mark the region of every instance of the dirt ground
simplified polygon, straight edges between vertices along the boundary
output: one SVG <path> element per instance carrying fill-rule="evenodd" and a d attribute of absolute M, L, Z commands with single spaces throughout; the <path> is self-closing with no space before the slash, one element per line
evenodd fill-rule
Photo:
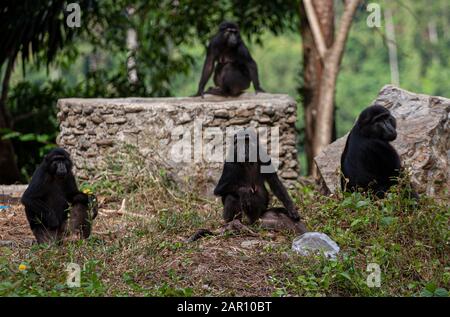
<path fill-rule="evenodd" d="M 33 236 L 28 224 L 24 211 L 20 203 L 20 198 L 24 190 L 26 189 L 26 185 L 14 185 L 10 186 L 0 186 L 0 206 L 4 206 L 0 210 L 0 246 L 15 246 L 19 247 L 32 244 Z"/>
<path fill-rule="evenodd" d="M 270 296 L 275 289 L 269 282 L 271 272 L 276 269 L 283 257 L 282 253 L 270 257 L 263 251 L 268 248 L 290 245 L 290 239 L 282 234 L 267 231 L 261 232 L 254 236 L 249 233 L 230 236 L 204 238 L 200 241 L 192 243 L 182 251 L 178 250 L 180 241 L 183 245 L 193 229 L 189 229 L 162 237 L 158 232 L 145 238 L 149 244 L 154 244 L 156 240 L 159 245 L 166 242 L 170 246 L 156 247 L 158 254 L 150 254 L 128 254 L 127 264 L 132 258 L 133 266 L 138 267 L 145 267 L 146 271 L 136 277 L 136 283 L 147 285 L 159 284 L 163 281 L 171 282 L 171 271 L 184 278 L 178 282 L 180 287 L 194 288 L 197 295 L 201 294 L 255 296 Z M 20 198 L 22 191 L 8 189 L 3 191 L 1 198 L 0 204 L 9 208 L 0 209 L 0 246 L 9 247 L 19 259 L 29 250 L 35 241 L 27 221 L 23 207 L 20 203 Z M 124 239 L 136 225 L 136 219 L 131 219 L 112 209 L 100 199 L 99 214 L 95 221 L 92 235 L 107 245 L 113 245 Z M 120 259 L 115 259 L 115 270 L 125 272 L 130 268 L 125 267 L 121 268 Z M 122 284 L 113 277 L 110 277 L 111 285 Z M 123 246 L 125 251 L 121 255 L 127 254 L 127 250 L 133 246 Z"/>

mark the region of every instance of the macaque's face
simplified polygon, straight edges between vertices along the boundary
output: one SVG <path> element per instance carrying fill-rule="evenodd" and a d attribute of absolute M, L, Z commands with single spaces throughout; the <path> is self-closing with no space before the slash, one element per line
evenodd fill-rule
<path fill-rule="evenodd" d="M 373 106 L 363 111 L 359 119 L 358 119 L 360 128 L 363 135 L 369 138 L 373 138 L 380 139 L 386 141 L 391 141 L 395 140 L 397 136 L 396 127 L 396 120 L 387 109 L 381 106 Z"/>
<path fill-rule="evenodd" d="M 66 157 L 58 155 L 59 156 L 50 156 L 50 157 L 46 159 L 47 163 L 47 170 L 49 174 L 61 179 L 65 178 L 68 174 L 71 168 L 71 164 L 69 160 L 68 161 Z"/>
<path fill-rule="evenodd" d="M 235 28 L 227 28 L 224 34 L 226 38 L 228 46 L 231 47 L 235 47 L 239 42 L 240 36 L 239 31 Z"/>
<path fill-rule="evenodd" d="M 233 23 L 229 22 L 225 22 L 221 24 L 219 28 L 219 32 L 221 33 L 225 43 L 226 43 L 227 47 L 233 47 L 237 46 L 240 42 L 241 41 L 240 37 L 240 33 L 237 25 Z"/>

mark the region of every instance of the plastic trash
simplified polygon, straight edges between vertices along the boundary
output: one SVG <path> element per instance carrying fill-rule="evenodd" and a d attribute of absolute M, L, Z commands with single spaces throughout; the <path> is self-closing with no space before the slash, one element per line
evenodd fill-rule
<path fill-rule="evenodd" d="M 335 242 L 325 234 L 320 232 L 307 232 L 300 236 L 296 237 L 293 241 L 292 246 L 292 250 L 298 253 L 303 256 L 307 256 L 312 253 L 318 253 L 322 252 L 328 258 L 335 259 L 337 254 L 339 253 L 340 249 L 336 242 Z"/>
<path fill-rule="evenodd" d="M 11 207 L 9 206 L 8 206 L 0 205 L 0 210 L 5 209 L 7 209 Z"/>

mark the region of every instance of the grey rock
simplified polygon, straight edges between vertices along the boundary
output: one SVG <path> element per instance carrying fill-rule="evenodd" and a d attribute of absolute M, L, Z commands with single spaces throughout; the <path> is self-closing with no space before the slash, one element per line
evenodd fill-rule
<path fill-rule="evenodd" d="M 261 123 L 266 124 L 272 121 L 270 117 L 268 116 L 260 116 L 262 117 L 258 118 L 258 121 Z"/>
<path fill-rule="evenodd" d="M 97 140 L 96 143 L 98 146 L 111 146 L 115 144 L 114 140 L 110 139 L 101 139 L 103 140 Z"/>
<path fill-rule="evenodd" d="M 103 117 L 102 117 L 98 115 L 92 115 L 90 118 L 90 119 L 93 123 L 98 124 L 102 123 L 104 121 Z"/>
<path fill-rule="evenodd" d="M 70 110 L 72 110 L 74 114 L 81 114 L 82 112 L 82 107 L 79 105 L 73 105 L 72 109 Z"/>
<path fill-rule="evenodd" d="M 127 122 L 127 118 L 125 117 L 106 117 L 105 122 L 108 124 L 123 124 Z"/>
<path fill-rule="evenodd" d="M 101 108 L 100 111 L 101 114 L 113 114 L 113 109 L 111 108 Z"/>
<path fill-rule="evenodd" d="M 91 107 L 87 106 L 89 107 L 84 107 L 83 109 L 83 113 L 84 115 L 88 115 L 92 114 L 94 110 L 93 107 Z"/>
<path fill-rule="evenodd" d="M 240 118 L 234 117 L 236 118 L 233 118 L 228 121 L 228 125 L 232 126 L 233 125 L 244 125 L 250 122 L 251 119 L 250 118 L 246 118 L 238 117 Z"/>
<path fill-rule="evenodd" d="M 123 109 L 115 109 L 113 112 L 116 117 L 123 116 L 126 114 L 125 110 Z"/>
<path fill-rule="evenodd" d="M 236 110 L 235 115 L 239 117 L 251 117 L 253 114 L 255 112 L 250 110 L 243 108 Z"/>
<path fill-rule="evenodd" d="M 127 113 L 138 113 L 143 111 L 144 109 L 143 107 L 139 106 L 132 105 L 124 108 L 126 114 Z"/>
<path fill-rule="evenodd" d="M 289 162 L 288 160 L 287 166 L 290 168 L 294 168 L 298 165 L 298 161 L 296 160 L 290 160 Z"/>
<path fill-rule="evenodd" d="M 298 177 L 298 173 L 296 171 L 292 170 L 289 170 L 285 171 L 281 173 L 281 177 L 285 179 L 296 179 Z"/>
<path fill-rule="evenodd" d="M 219 118 L 223 118 L 228 119 L 230 116 L 230 114 L 228 110 L 226 109 L 221 109 L 214 111 L 214 117 Z"/>
<path fill-rule="evenodd" d="M 108 135 L 109 134 L 114 135 L 119 131 L 119 127 L 115 126 L 112 127 L 107 130 Z"/>
<path fill-rule="evenodd" d="M 64 144 L 68 146 L 73 146 L 77 145 L 77 142 L 73 139 L 71 140 L 59 140 L 59 143 L 57 144 Z"/>
<path fill-rule="evenodd" d="M 295 113 L 296 111 L 296 107 L 295 107 L 289 106 L 291 107 L 287 107 L 285 111 L 285 112 L 289 114 L 290 113 Z"/>
<path fill-rule="evenodd" d="M 291 124 L 296 122 L 296 117 L 295 115 L 291 115 L 286 121 L 286 122 Z"/>
<path fill-rule="evenodd" d="M 75 116 L 68 116 L 67 119 L 66 118 L 69 127 L 76 127 L 77 125 L 77 117 Z"/>
<path fill-rule="evenodd" d="M 82 150 L 86 150 L 90 148 L 91 144 L 85 137 L 81 137 L 79 141 L 80 149 Z"/>
<path fill-rule="evenodd" d="M 184 124 L 192 121 L 192 118 L 188 113 L 184 112 L 177 121 L 177 124 Z"/>
<path fill-rule="evenodd" d="M 263 111 L 263 113 L 268 115 L 269 116 L 273 116 L 275 113 L 274 109 L 271 107 L 267 107 L 269 108 L 265 108 Z"/>
<path fill-rule="evenodd" d="M 84 118 L 79 118 L 77 121 L 77 122 L 76 126 L 79 127 L 83 128 L 84 127 L 85 127 L 87 123 L 85 118 L 83 117 Z"/>

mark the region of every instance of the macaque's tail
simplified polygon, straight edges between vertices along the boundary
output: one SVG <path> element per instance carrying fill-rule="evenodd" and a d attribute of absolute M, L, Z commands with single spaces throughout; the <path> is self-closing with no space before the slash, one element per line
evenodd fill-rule
<path fill-rule="evenodd" d="M 211 231 L 207 229 L 200 229 L 190 237 L 186 242 L 191 243 L 189 242 L 193 242 L 203 237 L 205 237 L 211 235 L 217 235 Z"/>

